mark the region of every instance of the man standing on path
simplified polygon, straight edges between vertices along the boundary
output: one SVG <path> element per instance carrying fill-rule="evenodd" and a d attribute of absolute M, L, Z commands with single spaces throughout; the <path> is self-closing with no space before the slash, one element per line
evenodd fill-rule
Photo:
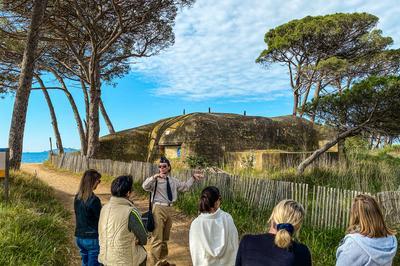
<path fill-rule="evenodd" d="M 171 169 L 171 165 L 168 159 L 161 157 L 159 165 L 159 173 L 147 178 L 142 185 L 143 189 L 152 193 L 153 213 L 155 223 L 155 227 L 150 242 L 151 247 L 149 256 L 150 262 L 154 265 L 169 265 L 166 260 L 168 253 L 167 241 L 169 240 L 170 232 L 172 225 L 171 209 L 174 203 L 177 199 L 178 192 L 187 192 L 195 181 L 203 179 L 203 175 L 200 173 L 196 173 L 189 179 L 185 183 L 175 178 L 170 176 Z"/>

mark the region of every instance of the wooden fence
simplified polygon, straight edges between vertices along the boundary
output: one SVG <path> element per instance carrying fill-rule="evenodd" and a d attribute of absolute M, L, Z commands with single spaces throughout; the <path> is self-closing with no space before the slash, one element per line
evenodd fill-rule
<path fill-rule="evenodd" d="M 306 218 L 305 223 L 314 227 L 323 228 L 345 228 L 349 220 L 351 202 L 354 197 L 362 192 L 348 190 L 337 188 L 318 186 L 311 186 L 307 184 L 256 178 L 235 176 L 223 173 L 213 173 L 207 172 L 205 180 L 197 186 L 213 185 L 219 188 L 224 199 L 233 201 L 238 198 L 245 199 L 248 204 L 259 210 L 265 211 L 270 210 L 280 201 L 284 199 L 293 199 L 301 203 L 304 207 L 306 211 Z M 90 159 L 79 155 L 66 153 L 60 156 L 53 155 L 50 159 L 53 166 L 78 173 L 83 172 L 89 168 L 93 168 L 104 174 L 115 176 L 126 174 L 132 175 L 135 182 L 141 182 L 146 178 L 158 172 L 158 166 L 150 163 L 133 161 L 128 163 L 109 160 Z M 373 195 L 381 205 L 386 219 L 389 223 L 400 224 L 400 191 L 393 191 L 389 192 L 381 192 Z M 180 180 L 187 180 L 192 174 L 191 170 L 175 171 L 172 174 Z"/>

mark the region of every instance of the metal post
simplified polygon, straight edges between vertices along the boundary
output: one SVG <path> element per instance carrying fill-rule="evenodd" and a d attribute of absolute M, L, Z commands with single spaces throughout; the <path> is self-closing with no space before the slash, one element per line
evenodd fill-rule
<path fill-rule="evenodd" d="M 52 142 L 51 136 L 50 138 L 49 136 L 50 148 L 50 155 L 53 155 Z"/>
<path fill-rule="evenodd" d="M 6 165 L 5 174 L 4 186 L 5 196 L 5 202 L 8 203 L 9 201 L 9 149 L 6 149 L 6 162 L 5 167 Z"/>

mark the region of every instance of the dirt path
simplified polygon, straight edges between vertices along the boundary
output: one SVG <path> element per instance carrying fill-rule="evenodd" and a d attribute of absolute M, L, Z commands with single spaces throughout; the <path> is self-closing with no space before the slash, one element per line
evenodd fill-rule
<path fill-rule="evenodd" d="M 21 170 L 31 174 L 36 174 L 38 178 L 54 188 L 56 192 L 56 196 L 64 206 L 67 209 L 71 211 L 71 229 L 70 233 L 72 242 L 74 241 L 73 232 L 75 224 L 75 220 L 73 206 L 73 198 L 79 186 L 80 177 L 70 173 L 62 172 L 46 168 L 41 164 L 22 164 Z M 186 266 L 191 265 L 188 240 L 190 222 L 191 222 L 190 218 L 177 211 L 174 211 L 173 215 L 173 226 L 171 232 L 171 238 L 169 242 L 169 262 L 174 263 L 178 266 Z M 102 204 L 107 203 L 110 197 L 110 184 L 105 183 L 101 183 L 98 187 L 95 192 L 101 200 Z M 148 203 L 147 199 L 145 198 L 134 195 L 132 199 L 135 204 L 142 212 L 146 211 Z M 80 256 L 77 248 L 72 251 L 71 265 L 80 265 Z M 147 251 L 150 248 L 146 246 Z"/>

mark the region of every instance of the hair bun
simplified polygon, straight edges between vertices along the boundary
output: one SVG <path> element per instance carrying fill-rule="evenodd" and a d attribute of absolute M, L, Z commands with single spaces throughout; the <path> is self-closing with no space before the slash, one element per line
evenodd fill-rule
<path fill-rule="evenodd" d="M 220 199 L 220 194 L 218 188 L 217 188 L 213 186 L 209 186 L 209 187 L 204 188 L 201 194 L 199 205 L 199 211 L 202 213 L 207 213 L 211 211 L 211 209 L 215 207 L 215 203 Z"/>

